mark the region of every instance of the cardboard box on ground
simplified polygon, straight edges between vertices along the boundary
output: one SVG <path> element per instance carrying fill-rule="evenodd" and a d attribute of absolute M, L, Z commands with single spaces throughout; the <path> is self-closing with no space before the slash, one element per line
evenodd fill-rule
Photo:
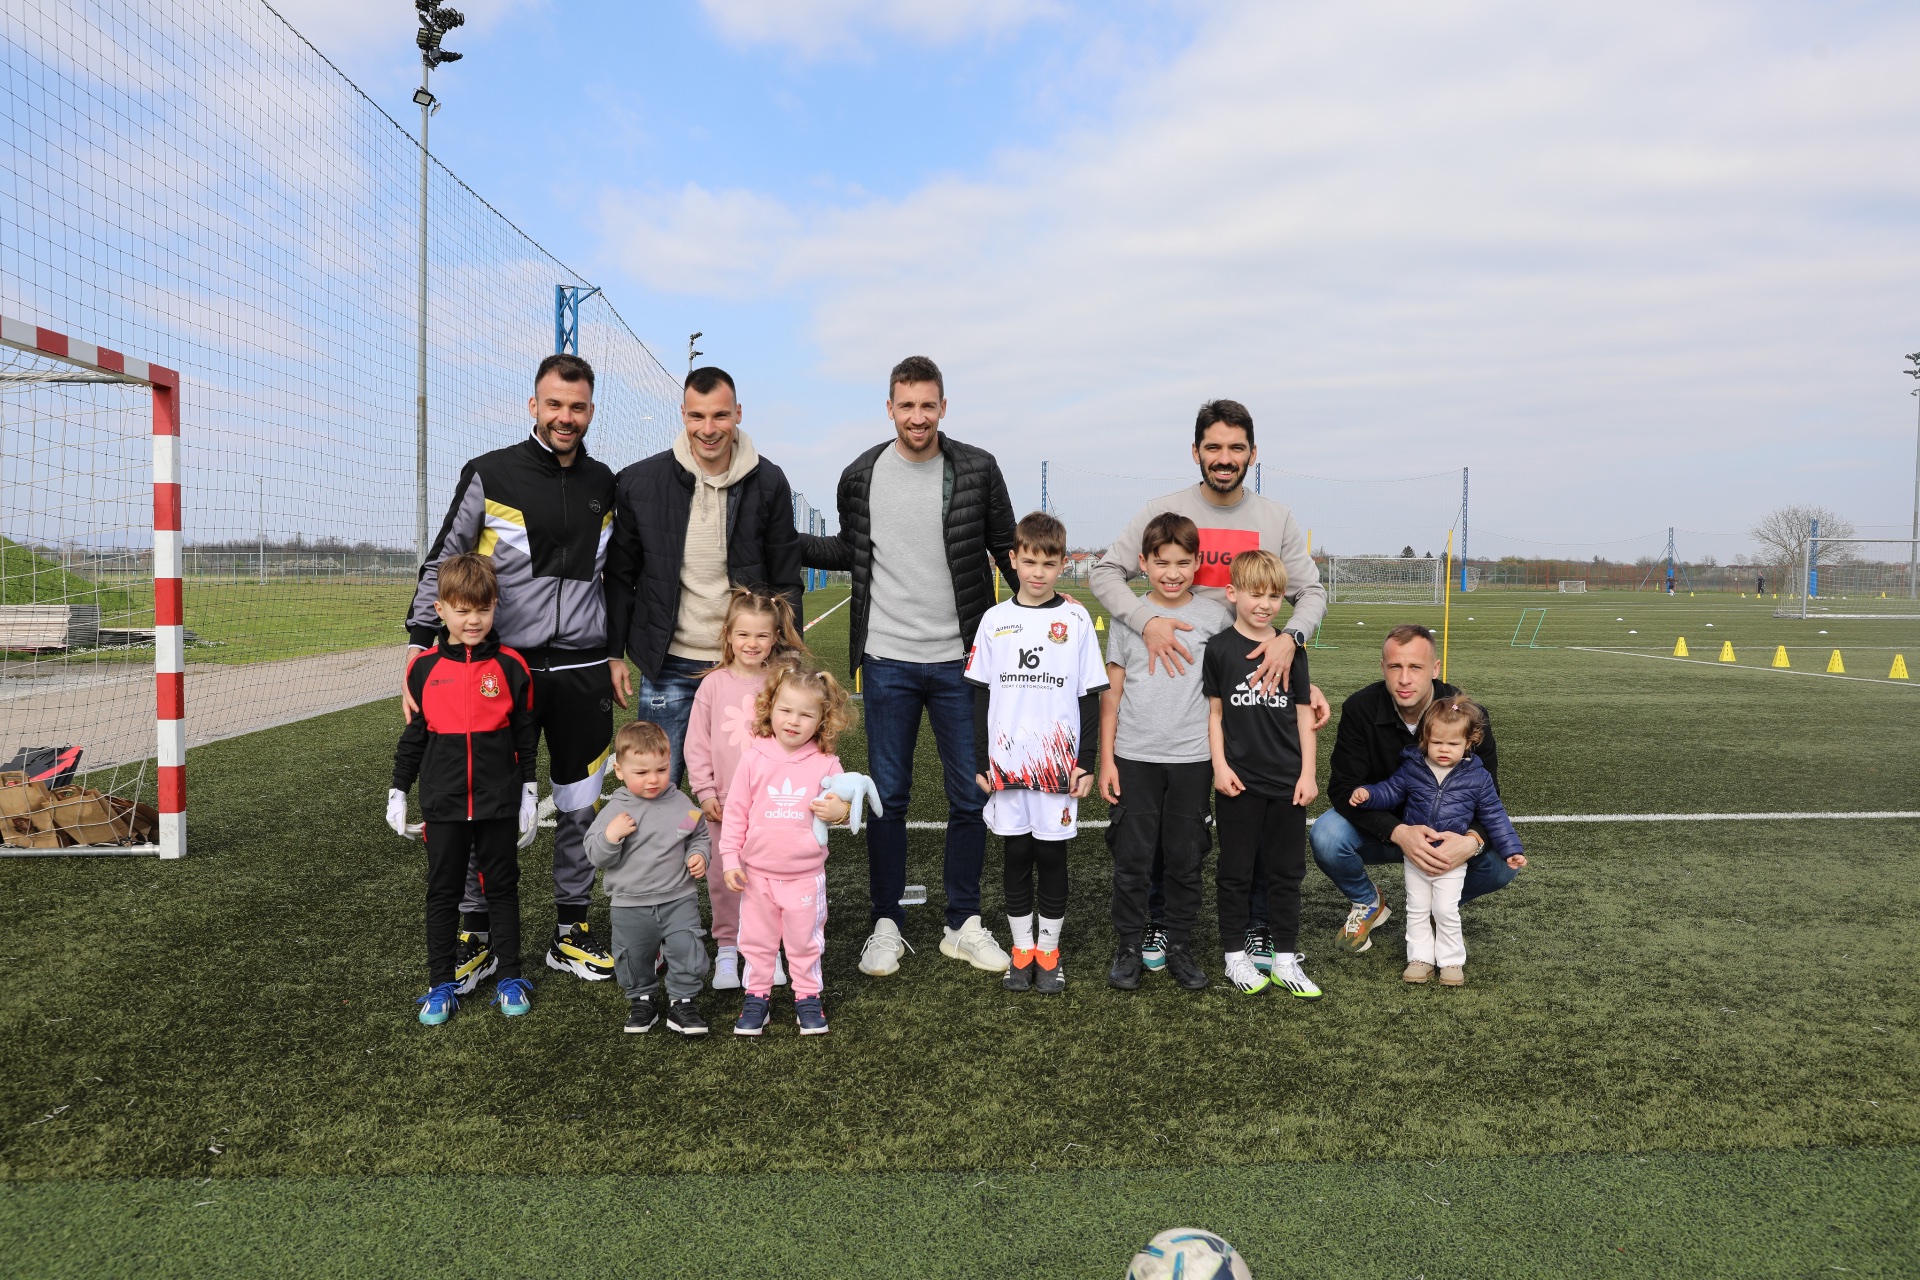
<path fill-rule="evenodd" d="M 49 786 L 30 780 L 24 772 L 0 772 L 0 836 L 8 846 L 33 849 L 55 849 L 81 845 L 97 845 L 136 842 L 151 843 L 157 839 L 158 815 L 154 808 L 79 785 Z"/>

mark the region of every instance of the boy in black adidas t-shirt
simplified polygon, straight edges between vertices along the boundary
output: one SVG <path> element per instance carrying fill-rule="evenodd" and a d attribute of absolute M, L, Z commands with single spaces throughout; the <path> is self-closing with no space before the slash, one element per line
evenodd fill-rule
<path fill-rule="evenodd" d="M 1288 579 L 1283 563 L 1271 552 L 1255 550 L 1233 556 L 1228 597 L 1235 610 L 1235 625 L 1209 638 L 1202 661 L 1202 689 L 1209 701 L 1209 732 L 1220 848 L 1216 879 L 1222 947 L 1245 944 L 1254 866 L 1265 868 L 1274 950 L 1272 980 L 1304 999 L 1319 998 L 1321 990 L 1304 974 L 1297 948 L 1306 849 L 1306 806 L 1316 797 L 1314 729 L 1306 692 L 1310 687 L 1306 652 L 1296 648 L 1287 686 L 1263 695 L 1249 683 L 1260 662 L 1248 652 L 1276 634 L 1272 622 L 1283 604 Z M 1225 951 L 1226 976 L 1244 994 L 1259 992 L 1270 981 L 1244 949 Z"/>

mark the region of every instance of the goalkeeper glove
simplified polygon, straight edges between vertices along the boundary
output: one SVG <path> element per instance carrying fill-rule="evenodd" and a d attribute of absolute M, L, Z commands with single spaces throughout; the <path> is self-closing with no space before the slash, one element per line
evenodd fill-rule
<path fill-rule="evenodd" d="M 407 792 L 393 788 L 389 790 L 386 814 L 387 825 L 402 837 L 407 837 Z"/>
<path fill-rule="evenodd" d="M 520 835 L 525 838 L 534 832 L 537 816 L 537 784 L 529 782 L 523 785 L 519 814 L 518 829 Z"/>

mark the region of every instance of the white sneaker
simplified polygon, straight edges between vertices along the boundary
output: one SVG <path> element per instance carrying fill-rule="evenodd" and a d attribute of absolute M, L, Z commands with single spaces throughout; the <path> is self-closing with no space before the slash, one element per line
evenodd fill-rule
<path fill-rule="evenodd" d="M 1275 984 L 1284 988 L 1297 998 L 1309 1000 L 1319 999 L 1324 993 L 1304 972 L 1301 963 L 1304 958 L 1302 953 L 1276 953 L 1272 969 L 1272 979 Z"/>
<path fill-rule="evenodd" d="M 990 972 L 1006 973 L 1010 966 L 1010 957 L 999 946 L 991 933 L 983 926 L 980 915 L 970 916 L 959 929 L 947 928 L 940 946 L 941 953 L 951 958 L 965 960 L 977 969 Z"/>
<path fill-rule="evenodd" d="M 740 985 L 739 972 L 739 958 L 737 948 L 723 945 L 717 952 L 711 987 L 716 990 L 738 989 Z"/>
<path fill-rule="evenodd" d="M 902 952 L 911 949 L 900 934 L 898 927 L 891 919 L 884 917 L 875 922 L 872 932 L 863 947 L 858 967 L 861 972 L 870 976 L 887 976 L 897 972 Z"/>
<path fill-rule="evenodd" d="M 1245 951 L 1224 954 L 1225 976 L 1243 994 L 1256 994 L 1269 984 L 1268 974 L 1262 972 Z"/>

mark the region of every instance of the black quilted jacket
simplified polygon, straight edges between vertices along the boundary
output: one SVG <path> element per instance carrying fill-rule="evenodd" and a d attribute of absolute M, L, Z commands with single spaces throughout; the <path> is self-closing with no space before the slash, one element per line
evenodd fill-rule
<path fill-rule="evenodd" d="M 624 653 L 651 679 L 657 679 L 677 625 L 681 585 L 680 577 L 695 478 L 669 449 L 625 468 L 616 479 L 612 533 L 605 569 L 610 654 Z M 802 615 L 802 579 L 790 486 L 781 468 L 765 458 L 727 490 L 727 554 L 729 582 L 787 594 L 798 622 Z"/>
<path fill-rule="evenodd" d="M 944 461 L 943 518 L 947 551 L 963 645 L 970 645 L 981 618 L 995 600 L 993 569 L 997 565 L 1009 584 L 1014 581 L 1010 558 L 1016 520 L 1003 476 L 993 455 L 939 434 L 940 448 Z M 802 535 L 804 563 L 809 567 L 852 573 L 849 670 L 857 670 L 864 658 L 872 564 L 869 494 L 873 467 L 882 450 L 895 446 L 891 439 L 862 452 L 844 471 L 836 491 L 840 533 L 826 537 Z"/>

